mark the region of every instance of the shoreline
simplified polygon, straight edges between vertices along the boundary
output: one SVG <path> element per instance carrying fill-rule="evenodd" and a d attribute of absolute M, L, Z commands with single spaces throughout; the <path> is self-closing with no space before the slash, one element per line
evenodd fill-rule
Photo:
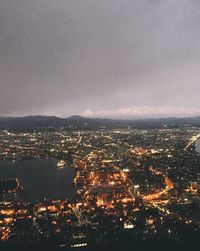
<path fill-rule="evenodd" d="M 195 146 L 196 152 L 200 153 L 200 139 L 198 139 L 195 144 Z"/>

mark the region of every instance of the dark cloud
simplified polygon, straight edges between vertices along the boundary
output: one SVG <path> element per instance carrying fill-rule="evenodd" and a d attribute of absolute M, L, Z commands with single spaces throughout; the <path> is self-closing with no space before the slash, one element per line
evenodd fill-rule
<path fill-rule="evenodd" d="M 33 0 L 0 0 L 0 115 L 49 114 L 65 115 L 83 113 L 88 110 L 93 112 L 118 110 L 122 108 L 131 107 L 160 107 L 166 106 L 197 110 L 200 106 L 198 95 L 200 91 L 199 79 L 200 75 L 200 28 L 200 3 L 196 0 L 106 0 Z"/>

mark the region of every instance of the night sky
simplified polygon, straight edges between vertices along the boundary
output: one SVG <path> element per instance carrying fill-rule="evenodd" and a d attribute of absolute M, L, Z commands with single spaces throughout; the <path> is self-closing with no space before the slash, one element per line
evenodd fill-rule
<path fill-rule="evenodd" d="M 54 115 L 66 117 L 76 113 L 84 116 L 122 118 L 177 116 L 187 116 L 200 115 L 200 0 L 194 0 L 0 0 L 0 116 L 21 116 L 38 114 L 45 115 Z"/>

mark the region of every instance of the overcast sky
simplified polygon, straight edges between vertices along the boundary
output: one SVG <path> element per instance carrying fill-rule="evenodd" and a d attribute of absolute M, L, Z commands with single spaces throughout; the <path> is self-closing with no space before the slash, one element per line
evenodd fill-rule
<path fill-rule="evenodd" d="M 108 117 L 147 117 L 200 115 L 200 0 L 194 0 L 0 0 L 0 116 L 19 116 L 33 114 L 55 115 L 64 117 L 74 114 L 80 114 L 85 116 Z"/>

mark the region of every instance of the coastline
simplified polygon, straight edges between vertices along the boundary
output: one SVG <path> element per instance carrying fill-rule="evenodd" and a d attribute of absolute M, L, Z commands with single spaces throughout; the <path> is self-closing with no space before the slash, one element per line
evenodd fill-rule
<path fill-rule="evenodd" d="M 199 154 L 200 152 L 200 140 L 199 138 L 196 142 L 195 146 L 196 148 L 196 150 Z"/>

